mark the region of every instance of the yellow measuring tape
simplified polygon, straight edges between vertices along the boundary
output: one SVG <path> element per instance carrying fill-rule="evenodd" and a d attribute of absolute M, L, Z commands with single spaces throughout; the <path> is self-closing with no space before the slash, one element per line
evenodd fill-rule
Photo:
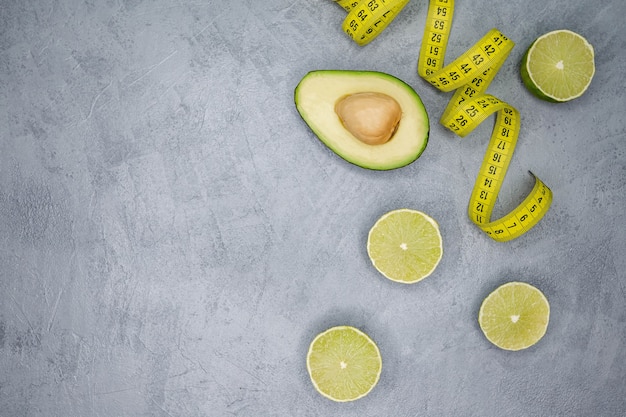
<path fill-rule="evenodd" d="M 342 24 L 342 30 L 358 44 L 362 46 L 367 44 L 382 32 L 404 7 L 410 0 L 334 0 L 338 4 L 345 9 L 348 13 Z"/>
<path fill-rule="evenodd" d="M 514 107 L 485 92 L 493 78 L 508 56 L 515 44 L 497 29 L 491 30 L 460 57 L 444 67 L 443 61 L 451 27 L 455 0 L 430 0 L 418 65 L 418 74 L 443 92 L 455 91 L 439 122 L 463 138 L 489 116 L 497 112 L 494 129 L 471 195 L 468 210 L 469 219 L 496 241 L 506 241 L 519 237 L 535 225 L 547 211 L 552 201 L 552 191 L 535 175 L 535 186 L 525 200 L 510 213 L 497 220 L 490 219 L 500 189 L 510 163 L 520 130 L 520 114 Z"/>
<path fill-rule="evenodd" d="M 493 113 L 497 113 L 493 132 L 471 195 L 468 210 L 469 217 L 478 227 L 495 240 L 506 241 L 519 237 L 535 225 L 547 211 L 552 201 L 552 191 L 535 175 L 535 186 L 525 200 L 510 213 L 499 219 L 491 221 L 491 216 L 499 192 L 511 160 L 520 129 L 520 117 L 516 108 L 485 92 L 515 44 L 498 30 L 493 29 L 457 59 L 444 67 L 443 63 L 454 11 L 454 0 L 430 0 L 426 23 L 418 63 L 418 74 L 434 86 L 444 92 L 455 91 L 439 122 L 463 138 Z M 375 38 L 391 21 L 408 2 L 408 0 L 334 0 L 349 13 L 343 23 L 343 29 L 358 45 L 365 45 Z"/>

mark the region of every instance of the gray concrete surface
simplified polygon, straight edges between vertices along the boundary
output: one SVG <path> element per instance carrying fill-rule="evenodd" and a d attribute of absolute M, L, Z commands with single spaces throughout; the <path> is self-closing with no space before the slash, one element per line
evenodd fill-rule
<path fill-rule="evenodd" d="M 414 0 L 378 39 L 361 49 L 340 31 L 345 12 L 330 0 L 140 1 L 2 0 L 0 12 L 0 416 L 626 416 L 626 232 L 624 222 L 626 172 L 624 108 L 625 28 L 626 3 L 619 1 L 458 1 L 447 61 L 459 55 L 493 26 L 516 41 L 516 47 L 488 91 L 519 108 L 523 119 L 519 144 L 496 209 L 497 216 L 514 207 L 532 186 L 531 169 L 554 190 L 554 204 L 542 222 L 525 236 L 505 244 L 492 241 L 467 220 L 466 205 L 493 123 L 488 121 L 462 141 L 437 123 L 450 94 L 437 92 L 415 74 L 428 3 Z M 389 72 L 413 86 L 423 99 L 432 121 L 431 141 L 420 160 L 392 172 L 367 171 L 342 161 L 313 136 L 295 110 L 292 91 L 305 72 L 316 69 L 363 69 Z M 352 324 L 367 332 L 379 344 L 385 365 L 380 382 L 368 397 L 349 404 L 336 404 L 315 393 L 304 365 L 307 346 L 316 333 L 336 324 Z M 371 266 L 364 247 L 368 229 L 382 213 L 403 206 L 425 211 L 440 221 L 446 254 L 434 275 L 411 287 L 385 281 Z M 518 76 L 518 61 L 533 38 L 559 27 L 582 33 L 595 46 L 597 72 L 589 91 L 581 98 L 561 106 L 538 101 L 525 90 Z M 539 286 L 550 300 L 552 313 L 547 335 L 534 347 L 517 353 L 498 350 L 483 337 L 476 320 L 480 302 L 497 284 L 518 279 Z"/>

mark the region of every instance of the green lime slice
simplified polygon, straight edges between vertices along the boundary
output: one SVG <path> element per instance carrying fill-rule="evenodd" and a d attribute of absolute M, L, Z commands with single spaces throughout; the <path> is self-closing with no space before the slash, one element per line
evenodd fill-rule
<path fill-rule="evenodd" d="M 595 73 L 594 50 L 591 44 L 582 36 L 569 30 L 557 30 L 545 34 L 536 39 L 527 50 L 521 62 L 520 70 L 522 79 L 527 88 L 535 95 L 541 99 L 553 102 L 566 102 L 581 96 L 588 88 Z"/>

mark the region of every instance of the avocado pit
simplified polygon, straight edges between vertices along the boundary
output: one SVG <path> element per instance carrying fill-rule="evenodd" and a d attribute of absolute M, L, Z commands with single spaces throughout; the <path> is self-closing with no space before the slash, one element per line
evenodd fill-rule
<path fill-rule="evenodd" d="M 395 99 L 386 94 L 375 92 L 359 92 L 342 97 L 335 103 L 335 111 L 339 117 L 344 127 L 355 137 L 359 140 L 369 145 L 380 145 L 389 141 L 397 130 L 402 114 L 402 108 Z"/>

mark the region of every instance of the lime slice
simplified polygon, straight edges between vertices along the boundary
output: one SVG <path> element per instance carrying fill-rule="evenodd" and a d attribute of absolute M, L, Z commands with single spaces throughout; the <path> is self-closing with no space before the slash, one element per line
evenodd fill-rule
<path fill-rule="evenodd" d="M 480 308 L 478 322 L 487 339 L 495 345 L 503 349 L 515 351 L 527 348 L 538 342 L 546 332 L 549 320 L 550 309 L 548 301 L 542 292 L 530 284 L 519 282 L 509 282 L 499 287 L 486 297 Z"/>
<path fill-rule="evenodd" d="M 318 392 L 329 399 L 339 402 L 352 401 L 363 397 L 369 393 L 378 382 L 382 368 L 382 360 L 378 347 L 365 333 L 353 327 L 347 326 L 338 326 L 329 329 L 317 335 L 310 345 L 307 357 L 307 368 L 312 382 Z"/>
<path fill-rule="evenodd" d="M 528 49 L 522 59 L 520 71 L 523 82 L 530 91 L 538 97 L 545 100 L 555 102 L 565 102 L 581 96 L 588 88 L 595 72 L 594 53 L 592 45 L 582 36 L 569 30 L 557 30 L 545 34 L 536 39 Z"/>
<path fill-rule="evenodd" d="M 437 222 L 426 214 L 419 211 L 408 209 L 399 209 L 384 214 L 373 226 L 369 232 L 367 244 L 368 254 L 375 268 L 383 275 L 390 280 L 403 283 L 415 283 L 432 274 L 439 263 L 443 255 L 442 239 Z"/>

